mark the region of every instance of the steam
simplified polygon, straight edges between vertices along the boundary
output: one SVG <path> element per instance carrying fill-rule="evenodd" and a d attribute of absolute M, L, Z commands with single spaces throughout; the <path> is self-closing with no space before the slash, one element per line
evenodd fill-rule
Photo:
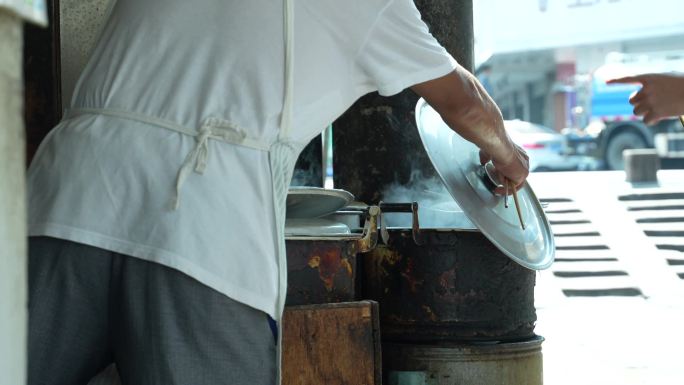
<path fill-rule="evenodd" d="M 383 192 L 383 201 L 389 203 L 405 203 L 418 202 L 419 208 L 419 220 L 421 228 L 444 228 L 467 229 L 476 229 L 450 194 L 440 179 L 436 177 L 425 177 L 420 171 L 413 171 L 408 184 L 400 184 L 395 182 L 386 186 Z M 389 213 L 384 215 L 388 227 L 411 227 L 412 223 L 411 213 Z"/>
<path fill-rule="evenodd" d="M 290 186 L 302 186 L 323 187 L 323 175 L 324 169 L 321 157 L 321 137 L 317 136 L 301 151 L 296 162 L 291 181 Z"/>
<path fill-rule="evenodd" d="M 304 186 L 321 187 L 322 179 L 320 175 L 320 169 L 316 169 L 312 167 L 308 169 L 303 169 L 299 168 L 294 170 L 292 179 L 290 185 L 293 187 Z"/>

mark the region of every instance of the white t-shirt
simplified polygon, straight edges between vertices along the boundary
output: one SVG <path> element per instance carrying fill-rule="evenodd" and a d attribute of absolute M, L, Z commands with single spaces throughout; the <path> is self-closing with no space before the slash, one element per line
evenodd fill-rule
<path fill-rule="evenodd" d="M 29 233 L 66 239 L 156 262 L 182 271 L 215 290 L 279 319 L 284 294 L 282 282 L 284 196 L 298 151 L 361 96 L 375 90 L 390 96 L 414 84 L 443 76 L 456 68 L 453 59 L 432 37 L 411 0 L 292 0 L 292 37 L 286 45 L 283 0 L 226 1 L 222 0 L 117 0 L 79 83 L 69 110 L 64 119 L 43 142 L 29 169 Z M 289 133 L 281 133 L 281 116 L 285 99 L 285 51 L 289 47 L 292 57 L 292 115 Z M 205 126 L 212 130 L 202 140 L 200 132 Z M 178 193 L 177 209 L 171 204 Z"/>

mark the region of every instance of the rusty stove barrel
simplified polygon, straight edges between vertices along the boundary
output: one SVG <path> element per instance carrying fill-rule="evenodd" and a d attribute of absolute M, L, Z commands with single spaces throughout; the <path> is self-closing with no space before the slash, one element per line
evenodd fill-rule
<path fill-rule="evenodd" d="M 420 244 L 416 244 L 411 228 L 389 230 L 390 239 L 387 245 L 379 245 L 364 257 L 363 289 L 365 297 L 379 302 L 383 339 L 388 341 L 423 342 L 493 340 L 503 341 L 520 340 L 533 337 L 536 318 L 534 307 L 534 272 L 515 263 L 501 252 L 478 231 L 443 229 L 422 229 L 420 235 Z"/>

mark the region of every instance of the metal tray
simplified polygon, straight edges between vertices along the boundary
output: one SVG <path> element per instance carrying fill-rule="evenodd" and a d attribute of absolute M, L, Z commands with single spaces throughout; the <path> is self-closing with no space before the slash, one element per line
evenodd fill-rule
<path fill-rule="evenodd" d="M 421 139 L 431 161 L 449 192 L 469 218 L 492 243 L 514 261 L 527 268 L 537 270 L 547 269 L 553 262 L 555 251 L 553 234 L 542 207 L 527 181 L 518 192 L 520 207 L 525 224 L 525 230 L 521 227 L 512 197 L 509 197 L 509 208 L 504 208 L 504 198 L 491 192 L 484 174 L 484 168 L 480 164 L 478 147 L 464 139 L 453 131 L 441 118 L 442 117 L 421 98 L 416 107 L 416 122 Z"/>
<path fill-rule="evenodd" d="M 350 228 L 346 224 L 322 218 L 287 218 L 285 226 L 285 236 L 309 236 L 316 237 L 336 235 L 350 235 L 351 233 Z"/>

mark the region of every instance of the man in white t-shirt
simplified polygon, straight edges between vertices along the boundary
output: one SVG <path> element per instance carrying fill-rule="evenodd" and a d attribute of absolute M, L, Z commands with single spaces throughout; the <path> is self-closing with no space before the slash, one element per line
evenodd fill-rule
<path fill-rule="evenodd" d="M 499 172 L 520 186 L 528 174 L 527 156 L 507 137 L 499 110 L 474 77 L 457 64 L 432 37 L 411 0 L 251 0 L 247 2 L 216 0 L 118 0 L 113 6 L 94 52 L 78 83 L 65 117 L 43 142 L 29 170 L 30 295 L 29 356 L 29 384 L 81 384 L 114 361 L 125 384 L 273 384 L 276 376 L 277 324 L 281 319 L 287 285 L 284 242 L 285 197 L 300 149 L 361 96 L 372 91 L 391 96 L 409 87 L 427 100 L 457 132 L 481 148 L 483 160 L 492 159 Z"/>

